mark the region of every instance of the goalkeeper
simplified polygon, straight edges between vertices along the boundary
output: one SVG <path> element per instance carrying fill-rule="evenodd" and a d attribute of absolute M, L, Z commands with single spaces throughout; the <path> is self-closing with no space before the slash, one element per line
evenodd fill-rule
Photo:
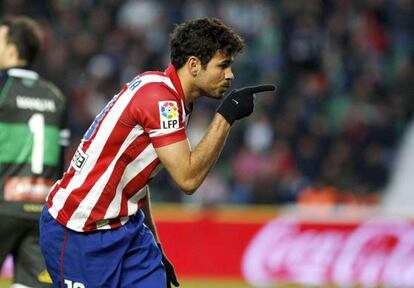
<path fill-rule="evenodd" d="M 65 129 L 67 103 L 65 98 L 57 87 L 42 77 L 30 68 L 41 47 L 41 39 L 40 28 L 32 19 L 22 16 L 2 19 L 0 23 L 0 217 L 0 264 L 8 254 L 12 255 L 14 262 L 14 273 L 13 287 L 52 287 L 52 282 L 47 272 L 39 244 L 39 225 L 38 220 L 45 201 L 46 196 L 54 182 L 61 176 L 63 164 L 63 149 L 68 143 L 69 131 Z"/>

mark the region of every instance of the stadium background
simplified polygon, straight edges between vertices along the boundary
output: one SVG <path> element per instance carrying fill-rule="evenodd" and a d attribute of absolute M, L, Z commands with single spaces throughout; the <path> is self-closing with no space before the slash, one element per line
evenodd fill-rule
<path fill-rule="evenodd" d="M 245 224 L 250 234 L 244 236 L 246 245 L 260 228 L 273 219 L 287 214 L 310 221 L 309 214 L 316 218 L 317 222 L 361 223 L 366 219 L 386 215 L 378 210 L 395 190 L 389 187 L 410 187 L 409 182 L 397 185 L 391 180 L 399 168 L 401 143 L 410 127 L 414 106 L 413 95 L 414 75 L 412 66 L 413 56 L 414 2 L 409 0 L 330 0 L 318 1 L 296 0 L 212 0 L 126 1 L 116 0 L 1 0 L 0 15 L 29 15 L 39 21 L 45 33 L 43 54 L 36 63 L 36 69 L 60 87 L 69 98 L 70 108 L 71 147 L 67 152 L 70 159 L 82 135 L 101 108 L 121 87 L 138 73 L 147 70 L 163 70 L 168 64 L 168 34 L 177 22 L 201 16 L 218 16 L 231 25 L 246 38 L 246 49 L 234 64 L 235 79 L 233 87 L 262 83 L 275 83 L 279 89 L 274 97 L 258 97 L 256 111 L 251 117 L 235 125 L 218 164 L 194 196 L 187 197 L 175 188 L 166 173 L 161 173 L 151 186 L 156 215 L 161 223 L 161 236 L 172 259 L 179 262 L 178 272 L 188 278 L 197 277 L 243 281 L 241 263 L 238 271 L 223 275 L 208 265 L 204 270 L 196 269 L 207 260 L 198 258 L 216 250 L 221 245 L 236 245 L 240 231 L 222 223 Z M 215 101 L 203 100 L 195 106 L 188 134 L 193 145 L 199 140 L 217 106 Z M 193 244 L 195 240 L 207 242 L 196 249 L 211 249 L 204 252 L 183 246 Z M 213 245 L 207 241 L 211 236 L 214 232 L 218 242 Z M 244 245 L 233 260 L 241 262 Z M 306 281 L 287 277 L 284 282 Z M 187 254 L 189 263 L 182 259 L 182 253 Z M 186 287 L 203 287 L 191 282 Z M 411 204 L 403 195 L 401 203 Z M 186 222 L 196 226 L 184 227 Z M 220 284 L 206 284 L 216 288 Z M 319 207 L 309 211 L 306 207 Z M 228 281 L 224 287 L 231 287 Z"/>

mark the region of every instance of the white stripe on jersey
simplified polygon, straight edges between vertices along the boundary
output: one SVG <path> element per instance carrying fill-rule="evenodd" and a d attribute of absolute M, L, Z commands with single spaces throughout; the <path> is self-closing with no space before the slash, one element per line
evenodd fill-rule
<path fill-rule="evenodd" d="M 89 173 L 93 169 L 101 153 L 95 153 L 95 151 L 101 151 L 106 142 L 117 121 L 131 100 L 135 93 L 127 90 L 115 103 L 106 116 L 102 121 L 101 125 L 96 133 L 95 138 L 90 145 L 86 153 L 89 156 L 80 172 L 75 174 L 69 183 L 66 189 L 59 189 L 53 199 L 53 205 L 49 210 L 53 217 L 57 217 L 58 212 L 62 208 L 72 190 L 79 188 L 81 184 L 83 184 Z M 77 149 L 81 149 L 83 143 L 83 139 L 82 142 Z"/>
<path fill-rule="evenodd" d="M 174 132 L 179 131 L 185 129 L 183 126 L 182 128 L 176 129 L 154 129 L 152 130 L 148 133 L 151 138 L 163 135 Z"/>
<path fill-rule="evenodd" d="M 118 217 L 120 210 L 121 198 L 123 190 L 128 183 L 158 157 L 153 146 L 149 144 L 132 162 L 127 165 L 119 183 L 116 189 L 116 195 L 112 201 L 105 215 L 105 219 L 109 219 Z M 135 201 L 135 211 L 128 209 L 128 215 L 135 214 L 138 208 Z M 141 188 L 137 193 L 141 195 Z M 145 196 L 145 193 L 144 193 L 141 198 Z M 134 203 L 131 204 L 134 205 Z"/>
<path fill-rule="evenodd" d="M 98 221 L 97 225 L 97 229 L 100 230 L 104 230 L 111 229 L 111 226 L 109 224 L 109 220 L 105 220 L 107 219 L 99 221 Z M 127 215 L 126 217 L 122 217 L 119 219 L 122 226 L 123 225 L 127 222 L 128 222 L 129 218 Z"/>
<path fill-rule="evenodd" d="M 137 192 L 139 193 L 137 193 L 130 198 L 127 204 L 128 208 L 128 212 L 132 211 L 136 211 L 131 215 L 136 214 L 135 212 L 138 210 L 138 206 L 137 204 L 139 200 L 146 196 L 146 186 L 143 186 L 145 187 Z"/>
<path fill-rule="evenodd" d="M 70 181 L 66 189 L 60 188 L 54 196 L 52 206 L 49 210 L 52 215 L 55 219 L 62 208 L 73 190 L 79 188 L 96 165 L 97 160 L 102 152 L 104 147 L 120 116 L 136 93 L 138 89 L 133 90 L 126 90 L 114 104 L 103 119 L 101 124 L 96 133 L 95 137 L 92 141 L 86 153 L 88 157 L 80 173 L 76 173 Z M 95 184 L 91 190 L 80 204 L 75 212 L 67 223 L 67 227 L 77 231 L 83 231 L 84 225 L 88 218 L 104 187 L 112 172 L 115 163 L 118 158 L 130 143 L 137 137 L 143 133 L 142 126 L 136 129 L 134 128 L 128 136 L 128 140 L 124 142 L 118 153 L 105 172 Z M 141 87 L 146 84 L 151 83 L 162 82 L 175 91 L 176 90 L 169 77 L 158 75 L 148 74 L 140 77 L 141 82 L 137 87 Z"/>
<path fill-rule="evenodd" d="M 111 176 L 118 160 L 123 154 L 130 144 L 139 136 L 143 134 L 143 128 L 137 126 L 132 129 L 130 133 L 125 140 L 112 161 L 105 171 L 94 185 L 87 195 L 82 201 L 68 222 L 67 227 L 77 230 L 71 227 L 76 227 L 81 229 L 83 228 L 88 218 L 100 197 L 106 184 Z"/>
<path fill-rule="evenodd" d="M 136 87 L 132 90 L 134 94 L 138 89 L 135 88 L 141 87 L 145 84 L 152 82 L 152 83 L 161 82 L 165 84 L 170 88 L 177 93 L 178 93 L 175 88 L 171 80 L 171 79 L 166 76 L 156 75 L 152 74 L 149 74 L 145 75 L 139 76 L 139 78 L 141 81 L 141 83 Z M 137 78 L 136 78 L 129 82 L 128 85 L 134 82 Z"/>

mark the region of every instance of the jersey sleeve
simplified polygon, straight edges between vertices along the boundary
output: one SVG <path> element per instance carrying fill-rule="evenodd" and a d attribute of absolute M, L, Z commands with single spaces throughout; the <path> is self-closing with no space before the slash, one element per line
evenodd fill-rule
<path fill-rule="evenodd" d="M 144 86 L 138 91 L 134 97 L 133 114 L 139 124 L 143 126 L 144 132 L 148 134 L 154 147 L 161 147 L 181 141 L 187 138 L 185 130 L 185 118 L 182 100 L 169 88 L 164 84 L 156 83 L 152 83 Z"/>

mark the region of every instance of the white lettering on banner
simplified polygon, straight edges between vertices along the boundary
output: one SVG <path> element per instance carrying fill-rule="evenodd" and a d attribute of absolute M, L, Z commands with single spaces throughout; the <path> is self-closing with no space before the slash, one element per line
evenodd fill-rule
<path fill-rule="evenodd" d="M 344 286 L 359 285 L 363 287 L 372 287 L 376 285 L 384 285 L 394 287 L 414 287 L 414 225 L 410 224 L 403 220 L 391 222 L 382 220 L 369 221 L 358 225 L 340 225 L 308 224 L 304 225 L 297 221 L 286 219 L 276 219 L 262 228 L 249 245 L 243 258 L 242 270 L 245 277 L 252 285 L 263 286 L 271 285 L 277 282 L 292 282 L 301 284 L 322 286 L 331 283 Z"/>

